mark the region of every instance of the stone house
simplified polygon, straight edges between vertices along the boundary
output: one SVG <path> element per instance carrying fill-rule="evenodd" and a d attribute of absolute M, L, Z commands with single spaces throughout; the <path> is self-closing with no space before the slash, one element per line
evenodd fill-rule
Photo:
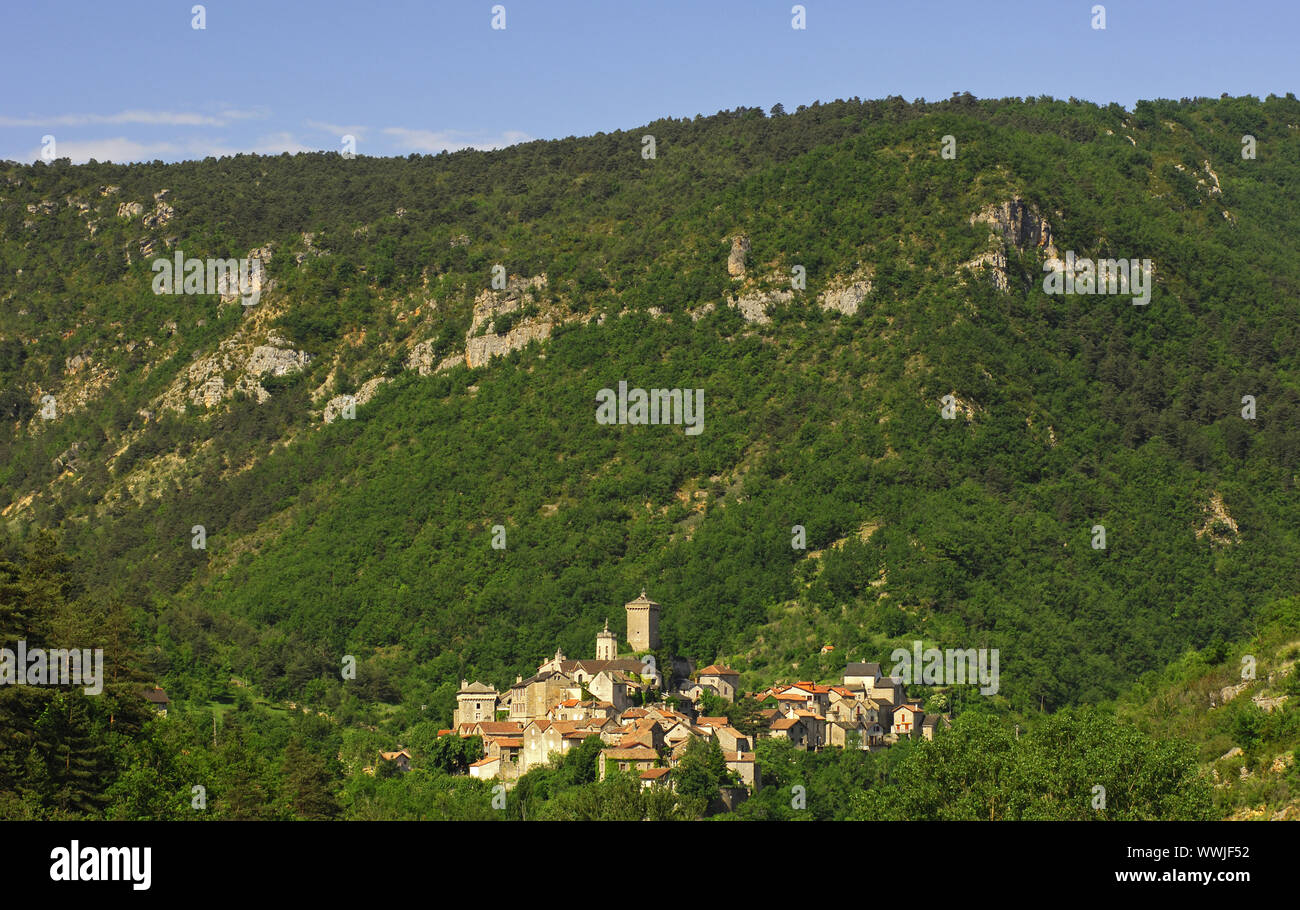
<path fill-rule="evenodd" d="M 155 686 L 154 688 L 147 690 L 143 693 L 143 698 L 159 716 L 163 717 L 167 716 L 170 700 L 167 694 L 161 687 Z"/>
<path fill-rule="evenodd" d="M 593 697 L 612 704 L 616 712 L 621 712 L 639 700 L 642 685 L 639 678 L 619 669 L 603 668 L 589 678 L 586 687 Z"/>
<path fill-rule="evenodd" d="M 921 726 L 921 730 L 923 737 L 927 740 L 933 740 L 936 732 L 939 728 L 946 729 L 951 728 L 951 719 L 948 715 L 926 714 Z"/>
<path fill-rule="evenodd" d="M 640 745 L 627 747 L 612 747 L 601 751 L 600 779 L 604 780 L 608 771 L 616 768 L 622 771 L 634 770 L 641 773 L 656 766 L 660 759 L 659 754 L 655 749 Z"/>
<path fill-rule="evenodd" d="M 909 736 L 919 733 L 925 718 L 925 714 L 920 705 L 916 703 L 898 705 L 892 712 L 891 734 L 898 737 Z"/>
<path fill-rule="evenodd" d="M 802 720 L 798 716 L 781 717 L 771 724 L 770 735 L 774 738 L 783 738 L 788 740 L 797 748 L 807 748 L 808 732 Z"/>
<path fill-rule="evenodd" d="M 623 735 L 618 743 L 624 746 L 641 745 L 658 750 L 665 746 L 665 729 L 658 720 L 649 717 L 640 719 L 630 726 L 624 725 L 623 730 Z"/>
<path fill-rule="evenodd" d="M 700 670 L 698 678 L 700 686 L 711 691 L 730 702 L 735 702 L 739 683 L 739 673 L 732 669 L 719 666 L 715 664 Z"/>
<path fill-rule="evenodd" d="M 501 777 L 502 761 L 500 755 L 491 755 L 469 765 L 469 776 L 478 779 L 497 779 Z"/>
<path fill-rule="evenodd" d="M 882 677 L 867 690 L 867 696 L 881 704 L 882 709 L 886 708 L 892 713 L 893 708 L 903 703 L 905 699 L 905 691 L 902 679 L 895 677 Z"/>
<path fill-rule="evenodd" d="M 403 749 L 395 751 L 380 751 L 380 759 L 385 762 L 392 762 L 398 771 L 402 773 L 408 772 L 411 770 L 410 766 L 411 756 L 408 750 Z"/>
<path fill-rule="evenodd" d="M 640 772 L 640 777 L 642 788 L 647 789 L 651 787 L 665 787 L 669 789 L 675 789 L 675 784 L 671 777 L 672 769 L 653 767 Z"/>
<path fill-rule="evenodd" d="M 750 738 L 730 725 L 726 725 L 712 728 L 712 736 L 724 752 L 749 752 L 753 748 Z"/>
<path fill-rule="evenodd" d="M 843 682 L 845 687 L 852 689 L 870 689 L 882 675 L 880 664 L 872 662 L 849 662 L 843 672 Z"/>
<path fill-rule="evenodd" d="M 856 748 L 864 750 L 868 749 L 870 745 L 869 725 L 865 721 L 857 720 L 842 720 L 836 719 L 827 721 L 825 726 L 827 746 L 847 748 L 850 740 L 855 736 L 857 740 Z"/>
<path fill-rule="evenodd" d="M 751 751 L 734 751 L 724 750 L 723 754 L 727 769 L 736 772 L 741 782 L 756 794 L 761 787 L 761 775 L 756 760 L 755 754 Z"/>
<path fill-rule="evenodd" d="M 531 721 L 524 727 L 521 773 L 550 762 L 552 754 L 563 755 L 590 735 L 599 735 L 601 724 L 595 721 L 551 721 L 540 719 Z"/>
<path fill-rule="evenodd" d="M 820 750 L 826 743 L 826 719 L 815 711 L 797 710 L 793 713 L 803 724 L 807 733 L 806 748 L 813 750 Z"/>
<path fill-rule="evenodd" d="M 572 679 L 555 670 L 545 670 L 525 680 L 517 681 L 511 689 L 510 716 L 511 721 L 522 723 L 545 717 L 547 712 L 553 705 L 567 697 L 566 690 L 572 686 Z"/>

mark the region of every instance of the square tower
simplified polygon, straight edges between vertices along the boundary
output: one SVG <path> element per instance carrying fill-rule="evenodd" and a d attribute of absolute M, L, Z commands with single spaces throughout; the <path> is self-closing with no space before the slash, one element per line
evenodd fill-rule
<path fill-rule="evenodd" d="M 454 723 L 458 725 L 464 723 L 475 723 L 483 721 L 495 721 L 495 712 L 498 699 L 498 694 L 495 689 L 479 682 L 469 683 L 462 678 L 460 688 L 457 694 L 457 707 L 454 717 Z"/>
<path fill-rule="evenodd" d="M 660 645 L 659 626 L 660 604 L 648 599 L 644 589 L 638 598 L 626 604 L 628 642 L 634 653 L 658 649 Z"/>

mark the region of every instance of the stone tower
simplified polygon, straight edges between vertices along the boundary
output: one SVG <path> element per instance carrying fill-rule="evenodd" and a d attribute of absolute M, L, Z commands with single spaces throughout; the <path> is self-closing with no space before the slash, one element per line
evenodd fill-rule
<path fill-rule="evenodd" d="M 639 652 L 658 649 L 660 645 L 659 626 L 660 605 L 648 599 L 644 590 L 638 598 L 626 604 L 628 642 L 634 652 Z"/>
<path fill-rule="evenodd" d="M 615 660 L 617 656 L 617 639 L 616 634 L 611 632 L 608 627 L 608 618 L 603 631 L 597 634 L 595 660 Z"/>
<path fill-rule="evenodd" d="M 462 679 L 460 688 L 457 694 L 457 708 L 454 715 L 454 723 L 458 725 L 464 723 L 476 723 L 482 721 L 494 721 L 498 695 L 494 688 L 476 681 L 472 683 Z"/>

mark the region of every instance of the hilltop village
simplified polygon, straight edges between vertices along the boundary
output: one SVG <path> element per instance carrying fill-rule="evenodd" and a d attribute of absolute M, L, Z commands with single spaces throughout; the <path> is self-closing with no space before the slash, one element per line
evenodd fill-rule
<path fill-rule="evenodd" d="M 628 654 L 619 657 L 618 639 L 608 626 L 596 634 L 595 659 L 569 659 L 559 650 L 528 678 L 519 677 L 504 693 L 478 681 L 461 680 L 453 726 L 439 734 L 481 738 L 485 756 L 468 767 L 472 777 L 510 782 L 595 735 L 605 743 L 598 766 L 601 779 L 612 768 L 638 773 L 644 786 L 673 786 L 672 772 L 692 738 L 713 742 L 721 749 L 727 767 L 747 790 L 754 793 L 762 786 L 754 751 L 754 737 L 741 732 L 727 716 L 704 714 L 706 695 L 734 704 L 741 696 L 738 671 L 714 663 L 696 671 L 692 661 L 672 657 L 670 667 L 659 668 L 652 653 L 658 650 L 661 605 L 642 594 L 626 604 Z M 919 703 L 907 701 L 902 679 L 883 675 L 878 663 L 848 663 L 839 686 L 804 681 L 774 685 L 749 695 L 761 706 L 756 719 L 757 735 L 788 739 L 797 749 L 849 748 L 882 749 L 904 737 L 933 738 L 935 730 L 951 723 L 947 715 L 927 715 Z M 401 750 L 383 756 L 409 768 L 409 755 Z"/>

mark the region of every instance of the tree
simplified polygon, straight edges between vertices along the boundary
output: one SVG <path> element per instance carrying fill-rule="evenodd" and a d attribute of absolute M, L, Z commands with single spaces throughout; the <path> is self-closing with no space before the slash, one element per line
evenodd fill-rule
<path fill-rule="evenodd" d="M 719 787 L 729 779 L 725 759 L 718 744 L 711 740 L 692 738 L 688 743 L 673 773 L 678 794 L 686 798 L 701 798 L 710 803 L 719 796 Z"/>
<path fill-rule="evenodd" d="M 287 745 L 283 756 L 284 791 L 290 809 L 296 818 L 304 820 L 328 820 L 338 817 L 341 810 L 335 794 L 338 778 L 337 772 L 332 773 L 326 759 L 306 749 L 301 740 L 295 736 Z M 393 764 L 388 761 L 380 764 Z"/>

